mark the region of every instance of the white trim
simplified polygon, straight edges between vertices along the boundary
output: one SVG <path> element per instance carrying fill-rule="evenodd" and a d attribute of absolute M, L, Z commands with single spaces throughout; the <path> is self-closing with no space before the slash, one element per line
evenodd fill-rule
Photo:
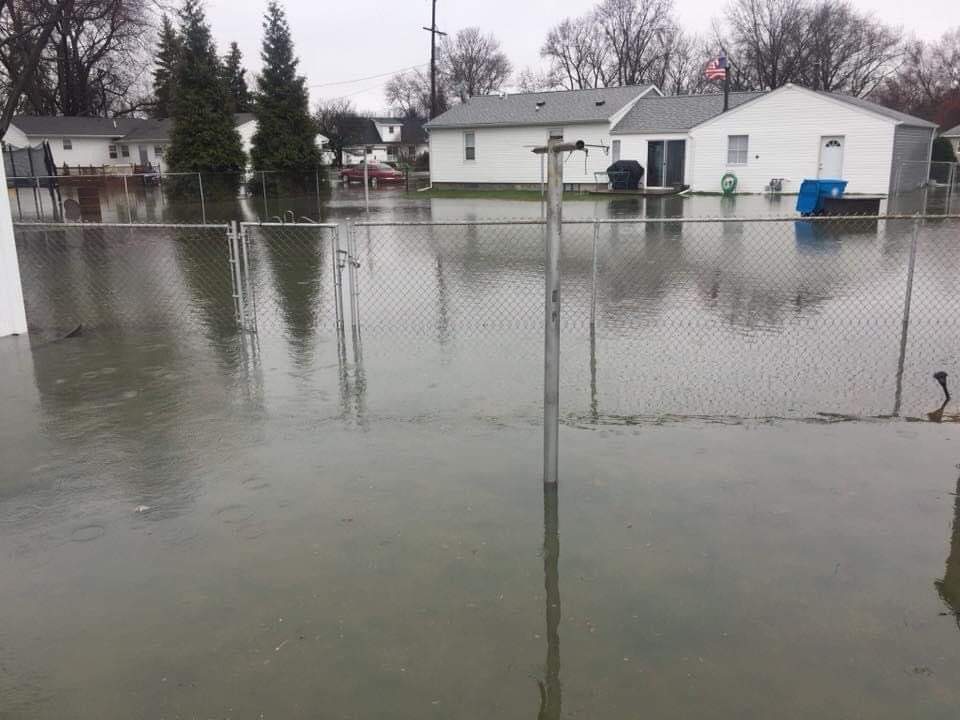
<path fill-rule="evenodd" d="M 477 130 L 464 129 L 461 133 L 462 135 L 462 139 L 463 153 L 461 158 L 461 162 L 466 163 L 472 163 L 477 161 Z M 468 134 L 473 136 L 473 145 L 467 145 L 467 136 Z M 473 157 L 468 159 L 467 155 L 467 148 L 473 148 Z"/>
<path fill-rule="evenodd" d="M 663 97 L 663 93 L 654 85 L 649 85 L 645 90 L 623 106 L 608 119 L 610 130 L 612 130 L 637 102 L 651 92 L 655 91 L 659 97 Z"/>

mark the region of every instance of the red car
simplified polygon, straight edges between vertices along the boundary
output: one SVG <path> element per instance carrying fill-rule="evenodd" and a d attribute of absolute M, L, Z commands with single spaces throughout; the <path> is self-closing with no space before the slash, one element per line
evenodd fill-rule
<path fill-rule="evenodd" d="M 371 184 L 394 183 L 399 183 L 404 181 L 404 174 L 387 165 L 370 163 L 368 167 L 367 172 L 368 179 Z M 363 163 L 342 168 L 340 175 L 344 183 L 356 182 L 363 183 L 364 179 L 364 168 Z"/>

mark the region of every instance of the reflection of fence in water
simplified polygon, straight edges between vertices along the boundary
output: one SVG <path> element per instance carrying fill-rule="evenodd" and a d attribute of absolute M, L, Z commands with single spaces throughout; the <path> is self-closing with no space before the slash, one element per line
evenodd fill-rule
<path fill-rule="evenodd" d="M 914 220 L 857 218 L 841 220 L 685 220 L 566 223 L 563 238 L 563 363 L 566 379 L 581 384 L 587 368 L 593 368 L 597 394 L 592 405 L 609 414 L 807 415 L 819 412 L 874 414 L 890 413 L 895 393 L 909 249 Z M 518 358 L 536 357 L 542 335 L 542 226 L 537 223 L 363 224 L 356 225 L 364 334 L 423 340 L 432 336 L 443 344 L 469 346 L 474 354 L 489 352 L 494 363 L 506 347 Z M 933 258 L 919 266 L 913 292 L 932 296 L 921 304 L 927 317 L 915 320 L 923 329 L 929 321 L 931 306 L 956 302 L 938 284 L 953 287 L 952 274 Z M 960 254 L 948 246 L 956 221 L 918 226 L 919 252 Z M 904 397 L 926 395 L 929 374 L 939 368 L 907 367 Z M 933 343 L 925 337 L 925 352 L 940 358 L 957 346 L 944 334 Z M 592 317 L 596 317 L 592 343 L 586 340 Z M 954 316 L 944 316 L 940 323 L 955 324 Z"/>
<path fill-rule="evenodd" d="M 563 229 L 562 353 L 563 401 L 568 412 L 622 417 L 637 415 L 812 415 L 819 412 L 884 415 L 893 409 L 900 355 L 910 245 L 916 229 L 917 252 L 902 381 L 904 412 L 917 412 L 939 397 L 931 373 L 956 369 L 960 255 L 956 241 L 959 219 L 860 218 L 802 221 L 768 219 L 571 221 Z M 428 375 L 437 351 L 448 363 L 446 379 L 471 376 L 473 390 L 534 402 L 541 382 L 543 325 L 543 226 L 539 221 L 442 223 L 359 223 L 341 238 L 335 225 L 242 225 L 235 274 L 228 226 L 17 225 L 17 243 L 31 329 L 54 333 L 74 327 L 137 329 L 165 326 L 214 338 L 235 337 L 242 325 L 268 344 L 291 348 L 303 368 L 312 361 L 316 338 L 331 336 L 338 325 L 360 322 L 369 358 L 382 373 L 419 366 Z M 356 272 L 356 283 L 340 281 Z M 238 294 L 243 316 L 237 323 Z"/>
<path fill-rule="evenodd" d="M 184 331 L 197 328 L 219 335 L 236 329 L 226 230 L 228 226 L 168 225 L 17 225 L 15 236 L 28 320 L 32 332 L 55 334 L 81 324 L 90 329 L 124 329 L 175 326 Z"/>

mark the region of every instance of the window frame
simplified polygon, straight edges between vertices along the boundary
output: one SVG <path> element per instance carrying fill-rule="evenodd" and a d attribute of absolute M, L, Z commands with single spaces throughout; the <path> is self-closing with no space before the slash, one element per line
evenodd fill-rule
<path fill-rule="evenodd" d="M 72 150 L 73 148 L 72 142 L 72 138 L 68 137 L 62 137 L 62 149 L 66 151 Z"/>
<path fill-rule="evenodd" d="M 108 155 L 110 159 L 118 159 L 119 155 L 118 154 L 118 144 L 108 144 Z"/>
<path fill-rule="evenodd" d="M 463 162 L 476 162 L 477 156 L 477 136 L 475 130 L 465 130 L 463 133 L 463 147 L 464 151 L 463 158 Z M 472 137 L 472 143 L 468 144 L 468 136 Z M 468 156 L 470 151 L 472 151 L 472 157 Z"/>
<path fill-rule="evenodd" d="M 120 154 L 122 158 L 130 158 L 130 148 L 129 144 L 120 144 Z"/>
<path fill-rule="evenodd" d="M 726 165 L 740 167 L 747 166 L 749 159 L 749 134 L 731 134 L 727 136 L 727 150 Z M 743 139 L 743 147 L 734 149 L 732 140 L 738 140 Z M 742 162 L 739 156 L 742 154 Z"/>
<path fill-rule="evenodd" d="M 165 146 L 161 144 L 159 145 L 154 145 L 153 150 L 155 158 L 162 158 L 165 153 Z"/>

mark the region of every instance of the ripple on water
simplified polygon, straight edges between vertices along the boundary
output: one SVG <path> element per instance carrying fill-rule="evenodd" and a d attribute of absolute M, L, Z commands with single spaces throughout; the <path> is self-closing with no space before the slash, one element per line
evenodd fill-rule
<path fill-rule="evenodd" d="M 71 532 L 71 541 L 76 542 L 89 542 L 97 539 L 104 535 L 106 530 L 104 526 L 100 524 L 88 524 L 75 529 Z"/>
<path fill-rule="evenodd" d="M 221 508 L 215 512 L 214 515 L 227 524 L 237 524 L 245 522 L 253 517 L 253 511 L 248 505 L 242 504 L 232 504 Z"/>

